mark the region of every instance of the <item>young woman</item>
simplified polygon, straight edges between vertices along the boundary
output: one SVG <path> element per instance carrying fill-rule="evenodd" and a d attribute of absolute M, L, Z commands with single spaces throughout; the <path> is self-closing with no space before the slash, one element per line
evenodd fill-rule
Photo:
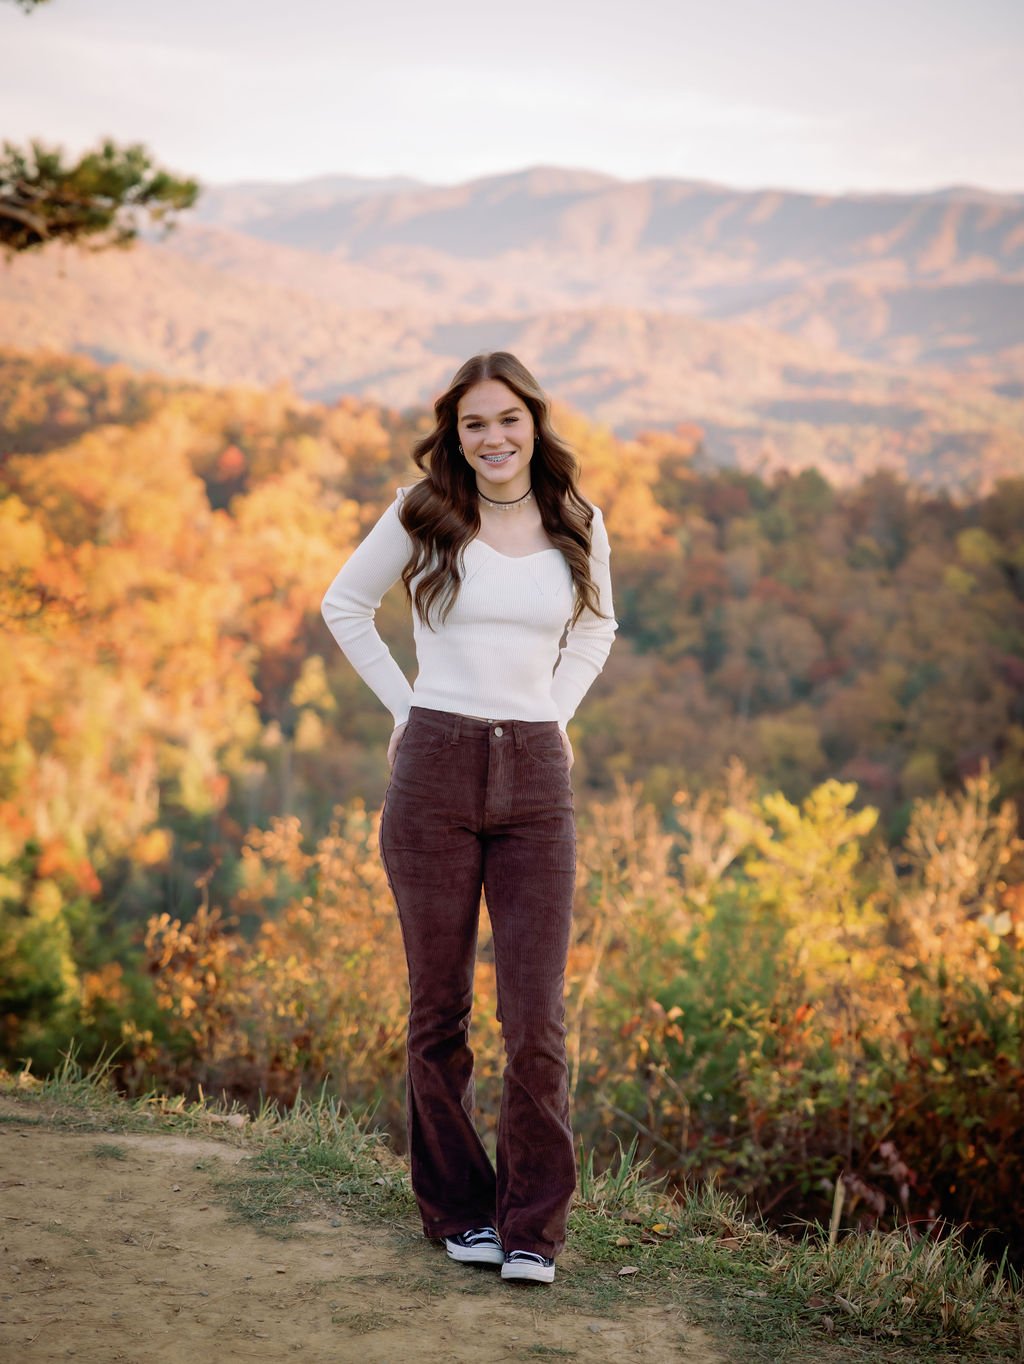
<path fill-rule="evenodd" d="M 396 719 L 387 754 L 390 774 L 380 825 L 380 851 L 401 924 L 410 988 L 406 1108 L 411 1180 L 426 1237 L 442 1240 L 456 1261 L 501 1265 L 502 1278 L 552 1282 L 577 1176 L 569 1106 L 564 1017 L 564 981 L 575 881 L 575 831 L 568 722 L 604 663 L 615 635 L 607 537 L 602 516 L 577 490 L 578 462 L 550 424 L 548 401 L 532 375 L 511 353 L 498 351 L 467 360 L 435 404 L 436 424 L 412 451 L 423 478 L 403 489 L 345 563 L 323 598 L 322 615 L 343 653 Z M 474 1125 L 473 1053 L 468 1041 L 482 888 L 493 930 L 498 1008 L 506 1054 L 494 1169 Z M 412 604 L 418 675 L 411 687 L 373 625 L 383 595 L 400 577 Z"/>

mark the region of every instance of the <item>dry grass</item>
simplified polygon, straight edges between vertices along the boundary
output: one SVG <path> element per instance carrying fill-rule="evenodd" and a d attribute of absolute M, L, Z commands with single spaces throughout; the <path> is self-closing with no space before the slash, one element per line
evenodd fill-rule
<path fill-rule="evenodd" d="M 672 1200 L 646 1174 L 634 1140 L 607 1169 L 596 1171 L 592 1153 L 580 1151 L 578 1192 L 569 1223 L 573 1250 L 591 1266 L 611 1271 L 590 1275 L 579 1305 L 612 1310 L 625 1301 L 680 1294 L 711 1328 L 730 1333 L 736 1358 L 800 1360 L 842 1358 L 880 1361 L 1024 1360 L 1024 1286 L 1006 1264 L 994 1265 L 964 1247 L 956 1235 L 916 1242 L 903 1233 L 840 1236 L 830 1245 L 827 1229 L 813 1228 L 800 1240 L 788 1239 L 747 1217 L 737 1200 L 708 1184 Z M 49 1125 L 109 1131 L 164 1128 L 219 1136 L 252 1152 L 243 1172 L 221 1182 L 224 1195 L 243 1216 L 269 1231 L 288 1235 L 289 1223 L 333 1206 L 405 1227 L 417 1220 L 405 1162 L 390 1149 L 386 1135 L 372 1128 L 372 1114 L 348 1112 L 331 1099 L 299 1100 L 285 1113 L 268 1104 L 257 1114 L 156 1094 L 129 1101 L 111 1091 L 106 1063 L 84 1075 L 69 1053 L 59 1072 L 47 1080 L 0 1071 L 0 1091 L 17 1095 Z"/>

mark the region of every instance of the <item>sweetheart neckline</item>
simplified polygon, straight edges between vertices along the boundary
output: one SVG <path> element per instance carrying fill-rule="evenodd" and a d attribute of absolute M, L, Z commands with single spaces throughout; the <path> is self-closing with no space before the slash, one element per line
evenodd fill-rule
<path fill-rule="evenodd" d="M 530 559 L 545 554 L 554 552 L 561 553 L 557 546 L 553 546 L 524 555 L 514 555 L 506 554 L 478 538 L 474 538 L 468 544 L 478 544 L 505 559 L 514 561 Z"/>

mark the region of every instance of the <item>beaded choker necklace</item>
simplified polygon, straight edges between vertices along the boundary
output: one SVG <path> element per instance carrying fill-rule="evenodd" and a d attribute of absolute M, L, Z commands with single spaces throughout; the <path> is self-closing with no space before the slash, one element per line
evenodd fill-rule
<path fill-rule="evenodd" d="M 478 496 L 485 502 L 494 507 L 503 511 L 509 510 L 524 503 L 532 498 L 532 488 L 518 498 L 510 501 L 502 501 L 489 498 L 478 489 Z"/>

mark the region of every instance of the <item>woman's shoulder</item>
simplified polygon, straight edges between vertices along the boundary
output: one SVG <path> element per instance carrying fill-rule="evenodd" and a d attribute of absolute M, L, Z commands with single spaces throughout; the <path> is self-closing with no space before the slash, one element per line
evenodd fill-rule
<path fill-rule="evenodd" d="M 609 538 L 601 507 L 589 499 L 586 499 L 592 513 L 590 529 L 591 545 L 591 553 L 594 557 L 607 562 L 610 551 Z"/>
<path fill-rule="evenodd" d="M 402 505 L 406 495 L 414 485 L 395 487 L 393 499 L 384 505 L 368 538 L 372 538 L 374 544 L 381 544 L 386 540 L 396 543 L 400 542 L 408 548 L 410 537 L 405 525 L 402 512 Z"/>
<path fill-rule="evenodd" d="M 593 522 L 603 522 L 603 515 L 601 507 L 590 498 L 578 492 L 575 499 L 575 505 L 578 506 L 582 503 L 583 507 L 589 510 L 592 515 Z M 563 506 L 570 506 L 570 499 L 567 497 L 563 502 Z"/>

